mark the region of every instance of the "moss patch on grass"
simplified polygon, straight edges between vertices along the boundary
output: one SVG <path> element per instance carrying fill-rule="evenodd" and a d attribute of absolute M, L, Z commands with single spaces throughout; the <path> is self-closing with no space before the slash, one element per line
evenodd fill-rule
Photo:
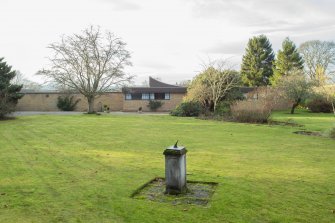
<path fill-rule="evenodd" d="M 319 132 L 307 131 L 302 130 L 300 131 L 296 131 L 292 133 L 298 134 L 310 136 L 321 136 L 323 135 Z"/>

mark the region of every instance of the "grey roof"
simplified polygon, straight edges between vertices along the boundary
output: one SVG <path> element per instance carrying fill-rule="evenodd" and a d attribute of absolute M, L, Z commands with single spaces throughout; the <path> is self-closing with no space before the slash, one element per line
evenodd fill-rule
<path fill-rule="evenodd" d="M 130 87 L 126 88 L 123 88 L 123 92 L 128 93 L 186 93 L 187 89 L 184 87 L 147 87 Z"/>
<path fill-rule="evenodd" d="M 37 90 L 29 89 L 23 89 L 19 92 L 22 93 L 28 93 L 43 94 L 49 94 L 56 93 L 60 93 L 59 91 L 55 90 L 51 90 L 41 89 Z"/>
<path fill-rule="evenodd" d="M 21 90 L 20 93 L 27 94 L 81 94 L 78 92 L 70 92 L 55 90 L 37 90 L 39 91 L 31 90 Z M 117 90 L 113 91 L 107 91 L 103 93 L 121 93 L 121 91 L 120 90 L 116 91 Z"/>
<path fill-rule="evenodd" d="M 123 92 L 128 93 L 186 93 L 187 89 L 186 87 L 177 86 L 164 83 L 155 79 L 151 77 L 149 77 L 149 87 L 125 87 L 123 88 Z"/>
<path fill-rule="evenodd" d="M 156 88 L 161 87 L 165 88 L 164 87 L 176 88 L 180 88 L 180 86 L 172 85 L 164 83 L 155 79 L 151 77 L 149 77 L 149 87 L 153 88 L 158 87 Z"/>

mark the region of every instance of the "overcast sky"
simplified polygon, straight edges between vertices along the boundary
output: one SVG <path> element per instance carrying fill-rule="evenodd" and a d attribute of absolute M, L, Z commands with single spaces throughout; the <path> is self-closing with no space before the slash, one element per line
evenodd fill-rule
<path fill-rule="evenodd" d="M 62 34 L 68 35 L 79 32 L 91 25 L 97 25 L 114 33 L 123 39 L 128 45 L 128 50 L 132 52 L 132 60 L 133 66 L 125 70 L 137 76 L 136 83 L 141 83 L 150 76 L 159 77 L 165 82 L 172 83 L 193 78 L 201 68 L 201 63 L 209 59 L 228 58 L 236 65 L 236 69 L 240 68 L 241 59 L 248 39 L 256 35 L 263 34 L 267 35 L 271 42 L 275 51 L 279 49 L 284 38 L 288 36 L 298 45 L 304 41 L 316 39 L 325 40 L 335 40 L 335 0 L 180 0 L 56 0 L 0 0 L 0 19 L 1 23 L 0 40 L 0 57 L 4 57 L 7 62 L 26 76 L 36 81 L 40 78 L 33 75 L 40 69 L 47 66 L 46 57 L 52 53 L 46 48 L 48 44 L 59 41 Z"/>

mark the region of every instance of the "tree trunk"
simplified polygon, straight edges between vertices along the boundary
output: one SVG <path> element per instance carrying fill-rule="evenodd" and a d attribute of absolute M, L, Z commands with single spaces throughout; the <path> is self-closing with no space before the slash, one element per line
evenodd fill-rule
<path fill-rule="evenodd" d="M 94 109 L 94 97 L 87 97 L 88 103 L 88 107 L 89 105 L 88 110 L 89 115 L 90 113 L 94 113 L 95 112 Z"/>
<path fill-rule="evenodd" d="M 300 104 L 301 100 L 302 99 L 298 99 L 292 106 L 291 110 L 291 114 L 294 114 L 294 111 L 296 107 Z"/>
<path fill-rule="evenodd" d="M 215 114 L 216 110 L 217 104 L 214 100 L 213 105 L 213 111 Z"/>

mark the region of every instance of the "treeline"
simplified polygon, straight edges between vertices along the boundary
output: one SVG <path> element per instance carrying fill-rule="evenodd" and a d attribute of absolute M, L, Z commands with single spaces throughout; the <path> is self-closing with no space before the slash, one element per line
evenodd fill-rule
<path fill-rule="evenodd" d="M 181 116 L 196 116 L 202 114 L 206 116 L 226 116 L 227 114 L 235 119 L 243 121 L 248 120 L 252 122 L 266 122 L 275 106 L 279 105 L 282 102 L 287 105 L 291 104 L 291 113 L 293 114 L 296 107 L 300 105 L 308 106 L 312 111 L 335 112 L 334 102 L 335 96 L 335 88 L 328 85 L 334 80 L 334 73 L 331 68 L 335 65 L 335 43 L 331 41 L 322 41 L 316 40 L 304 42 L 298 48 L 293 41 L 288 38 L 284 39 L 281 49 L 275 54 L 268 38 L 264 35 L 260 35 L 249 39 L 243 58 L 240 71 L 235 71 L 228 60 L 221 60 L 211 61 L 204 65 L 203 70 L 197 75 L 193 79 L 188 85 L 188 91 L 187 95 L 184 99 L 184 103 L 172 111 L 172 115 Z M 245 95 L 242 95 L 241 86 L 253 87 L 256 92 L 258 102 L 252 101 L 246 101 Z M 263 86 L 270 86 L 262 100 L 258 100 L 258 89 Z"/>
<path fill-rule="evenodd" d="M 335 65 L 335 43 L 332 41 L 325 41 L 315 40 L 302 43 L 298 49 L 295 44 L 295 43 L 288 38 L 285 39 L 282 44 L 282 48 L 278 51 L 276 57 L 269 39 L 264 35 L 260 35 L 249 39 L 242 61 L 241 70 L 242 82 L 247 86 L 257 86 L 276 85 L 283 76 L 287 76 L 293 73 L 293 71 L 299 70 L 303 71 L 306 76 L 312 80 L 321 81 L 324 79 L 332 80 L 335 72 L 331 70 L 331 66 Z"/>

